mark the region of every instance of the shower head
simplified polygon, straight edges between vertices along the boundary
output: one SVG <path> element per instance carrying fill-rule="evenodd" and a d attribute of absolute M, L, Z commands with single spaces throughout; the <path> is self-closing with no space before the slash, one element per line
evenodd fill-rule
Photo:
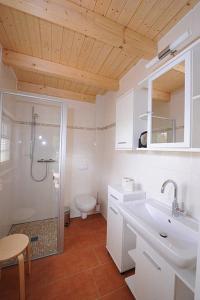
<path fill-rule="evenodd" d="M 35 114 L 34 106 L 32 106 L 32 119 L 34 119 L 34 120 L 39 118 L 39 116 L 36 112 Z"/>

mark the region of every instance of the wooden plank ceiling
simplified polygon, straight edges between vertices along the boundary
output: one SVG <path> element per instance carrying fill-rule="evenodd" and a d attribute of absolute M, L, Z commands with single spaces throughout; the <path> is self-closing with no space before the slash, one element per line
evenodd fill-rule
<path fill-rule="evenodd" d="M 96 94 L 102 94 L 109 90 L 117 90 L 120 78 L 142 58 L 151 58 L 156 54 L 156 42 L 189 11 L 200 0 L 77 0 L 53 0 L 49 1 L 39 0 L 0 0 L 0 42 L 5 50 L 3 52 L 3 62 L 13 67 L 18 81 L 18 86 L 20 90 L 43 93 L 64 98 L 68 97 L 84 101 L 94 102 Z"/>

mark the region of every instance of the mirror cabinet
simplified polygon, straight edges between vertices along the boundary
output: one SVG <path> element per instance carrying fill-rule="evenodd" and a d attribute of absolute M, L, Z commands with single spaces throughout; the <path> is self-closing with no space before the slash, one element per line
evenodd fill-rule
<path fill-rule="evenodd" d="M 147 123 L 148 139 L 148 144 L 147 148 L 200 148 L 200 61 L 199 57 L 200 53 L 200 43 L 198 42 L 195 46 L 190 48 L 182 54 L 179 54 L 149 76 L 148 81 L 148 119 Z"/>

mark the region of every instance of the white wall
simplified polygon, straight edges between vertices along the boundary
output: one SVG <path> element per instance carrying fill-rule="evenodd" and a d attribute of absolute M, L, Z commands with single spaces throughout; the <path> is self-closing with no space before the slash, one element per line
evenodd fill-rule
<path fill-rule="evenodd" d="M 83 103 L 76 101 L 68 101 L 68 118 L 67 141 L 67 166 L 66 187 L 65 185 L 66 193 L 66 197 L 65 201 L 66 205 L 70 205 L 71 211 L 71 216 L 74 217 L 80 216 L 80 212 L 76 208 L 74 201 L 74 197 L 79 194 L 91 194 L 95 197 L 97 192 L 96 173 L 96 139 L 95 120 L 96 108 L 94 104 L 87 103 Z"/>
<path fill-rule="evenodd" d="M 179 153 L 165 152 L 148 152 L 136 151 L 130 152 L 114 150 L 115 132 L 115 126 L 105 129 L 103 135 L 97 137 L 104 146 L 103 151 L 98 155 L 101 162 L 101 175 L 99 175 L 99 193 L 102 203 L 102 212 L 106 217 L 107 195 L 107 184 L 120 183 L 123 176 L 129 176 L 134 178 L 148 194 L 148 196 L 156 198 L 169 204 L 172 200 L 172 187 L 169 186 L 168 189 L 164 195 L 159 192 L 163 181 L 169 178 L 174 179 L 178 185 L 178 195 L 179 201 L 184 200 L 189 213 L 200 220 L 200 187 L 199 183 L 200 173 L 200 154 Z M 101 115 L 105 126 L 115 122 L 115 113 L 116 97 L 131 88 L 136 87 L 138 82 L 145 78 L 149 73 L 145 68 L 146 61 L 142 60 L 120 80 L 120 90 L 116 93 L 109 92 L 103 96 L 99 96 L 97 100 L 97 111 L 99 115 L 97 119 L 97 126 L 99 126 L 99 120 Z M 160 50 L 178 37 L 182 33 L 189 28 L 193 31 L 192 38 L 196 38 L 200 33 L 199 18 L 200 20 L 200 2 L 196 7 L 175 26 L 159 43 Z"/>

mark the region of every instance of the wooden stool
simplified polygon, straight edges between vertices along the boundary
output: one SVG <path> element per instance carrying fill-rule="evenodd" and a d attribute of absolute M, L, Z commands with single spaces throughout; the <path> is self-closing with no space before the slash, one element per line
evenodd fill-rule
<path fill-rule="evenodd" d="M 24 265 L 24 255 L 23 253 L 26 249 L 27 260 L 28 258 L 29 271 L 29 275 L 31 271 L 31 264 L 30 245 L 28 236 L 27 236 L 23 234 L 12 234 L 0 239 L 0 263 L 4 262 L 17 257 L 19 266 L 19 271 L 20 291 L 20 300 L 25 300 L 25 286 Z M 0 279 L 1 277 L 1 268 L 0 270 Z"/>

